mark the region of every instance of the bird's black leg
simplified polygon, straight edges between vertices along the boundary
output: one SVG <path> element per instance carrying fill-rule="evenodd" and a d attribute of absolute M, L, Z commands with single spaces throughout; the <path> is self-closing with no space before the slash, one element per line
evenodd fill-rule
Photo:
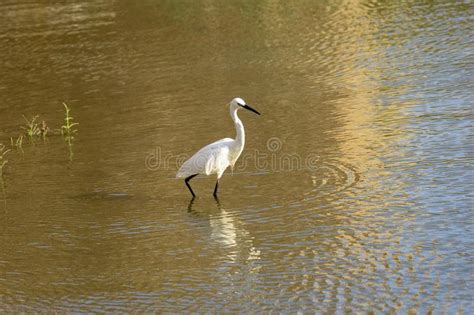
<path fill-rule="evenodd" d="M 217 200 L 217 193 L 218 189 L 219 179 L 217 179 L 213 195 Z"/>
<path fill-rule="evenodd" d="M 195 195 L 189 183 L 188 182 L 193 178 L 199 174 L 195 174 L 190 176 L 186 178 L 185 179 L 185 183 L 188 188 L 190 191 L 194 199 Z"/>

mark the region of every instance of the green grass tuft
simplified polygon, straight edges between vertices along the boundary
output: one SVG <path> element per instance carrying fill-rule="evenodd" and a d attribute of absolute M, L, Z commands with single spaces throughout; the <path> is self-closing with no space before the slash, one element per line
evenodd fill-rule
<path fill-rule="evenodd" d="M 23 114 L 23 117 L 26 123 L 26 126 L 22 127 L 20 127 L 26 131 L 26 135 L 31 139 L 29 140 L 33 140 L 34 137 L 41 135 L 41 129 L 37 126 L 40 124 L 36 121 L 39 117 L 38 115 L 34 116 L 31 120 L 28 120 Z"/>
<path fill-rule="evenodd" d="M 64 124 L 61 128 L 61 131 L 62 135 L 69 139 L 72 139 L 74 134 L 77 133 L 77 129 L 74 129 L 74 126 L 76 126 L 80 123 L 74 123 L 73 121 L 74 119 L 70 113 L 70 109 L 64 102 L 63 104 L 65 108 L 65 115 Z"/>
<path fill-rule="evenodd" d="M 5 195 L 5 189 L 3 179 L 3 169 L 6 164 L 7 164 L 8 160 L 5 159 L 6 155 L 11 151 L 8 149 L 6 149 L 6 146 L 2 144 L 0 144 L 0 185 L 1 185 L 4 198 L 5 203 L 6 202 Z"/>
<path fill-rule="evenodd" d="M 26 126 L 22 126 L 21 129 L 25 130 L 27 136 L 31 141 L 36 137 L 42 136 L 44 139 L 49 131 L 49 128 L 44 120 L 42 120 L 40 124 L 38 121 L 39 116 L 38 115 L 34 116 L 31 120 L 28 120 L 23 114 L 23 117 L 26 123 Z"/>
<path fill-rule="evenodd" d="M 16 147 L 17 149 L 18 150 L 23 151 L 23 147 L 22 149 L 23 143 L 24 135 L 22 134 L 21 133 L 15 141 L 12 137 L 10 138 L 11 142 L 11 146 L 12 148 Z"/>
<path fill-rule="evenodd" d="M 3 174 L 3 167 L 7 164 L 8 160 L 5 159 L 6 154 L 10 152 L 10 150 L 5 148 L 7 147 L 6 146 L 0 143 L 0 178 Z"/>

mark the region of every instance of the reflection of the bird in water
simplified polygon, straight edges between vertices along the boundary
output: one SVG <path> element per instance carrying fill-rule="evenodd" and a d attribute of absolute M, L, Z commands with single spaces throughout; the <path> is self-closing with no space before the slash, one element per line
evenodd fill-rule
<path fill-rule="evenodd" d="M 202 219 L 206 218 L 210 228 L 209 239 L 210 242 L 218 245 L 221 249 L 225 249 L 226 253 L 226 258 L 231 260 L 231 262 L 256 260 L 260 259 L 260 251 L 254 247 L 253 239 L 248 230 L 245 230 L 244 223 L 233 214 L 225 210 L 222 206 L 218 198 L 215 198 L 215 208 L 211 209 L 209 206 L 199 209 L 195 209 L 195 198 L 192 198 L 188 205 L 188 212 L 197 218 Z"/>

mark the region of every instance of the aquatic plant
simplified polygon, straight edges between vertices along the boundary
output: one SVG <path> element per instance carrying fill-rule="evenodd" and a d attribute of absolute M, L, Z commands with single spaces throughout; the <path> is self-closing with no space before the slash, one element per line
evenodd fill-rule
<path fill-rule="evenodd" d="M 5 189 L 3 179 L 3 169 L 6 164 L 7 164 L 8 160 L 5 159 L 6 155 L 11 151 L 8 149 L 6 149 L 6 146 L 0 143 L 0 184 L 2 188 L 3 195 L 5 196 Z"/>
<path fill-rule="evenodd" d="M 15 147 L 19 150 L 23 151 L 22 147 L 23 143 L 24 135 L 22 134 L 21 133 L 15 141 L 12 136 L 10 139 L 11 141 L 11 146 L 12 148 Z"/>
<path fill-rule="evenodd" d="M 6 146 L 0 143 L 0 177 L 2 176 L 3 172 L 3 167 L 5 166 L 8 161 L 5 157 L 8 152 L 9 154 L 10 150 L 5 148 L 7 147 Z"/>
<path fill-rule="evenodd" d="M 41 135 L 41 129 L 37 126 L 39 125 L 37 121 L 37 120 L 39 117 L 38 115 L 34 116 L 31 120 L 28 120 L 23 114 L 23 117 L 26 123 L 26 126 L 22 127 L 21 128 L 25 130 L 27 135 L 30 139 L 31 140 L 33 140 L 33 138 L 39 135 Z"/>
<path fill-rule="evenodd" d="M 72 142 L 73 137 L 74 139 L 74 134 L 77 133 L 77 129 L 73 128 L 79 124 L 72 121 L 75 119 L 72 117 L 70 108 L 68 107 L 66 103 L 62 103 L 65 109 L 65 115 L 64 124 L 61 128 L 61 133 L 65 139 L 68 145 L 70 154 L 69 157 L 70 161 L 72 161 L 73 157 Z"/>
<path fill-rule="evenodd" d="M 49 128 L 44 120 L 42 120 L 40 129 L 40 133 L 43 138 L 45 138 L 48 133 L 50 129 Z"/>
<path fill-rule="evenodd" d="M 23 114 L 23 117 L 26 123 L 26 126 L 22 126 L 21 129 L 25 130 L 27 135 L 31 142 L 36 137 L 42 136 L 44 139 L 49 131 L 49 128 L 44 120 L 41 121 L 41 125 L 38 121 L 39 115 L 34 116 L 31 120 L 28 120 Z M 20 142 L 23 140 L 21 138 Z"/>
<path fill-rule="evenodd" d="M 61 128 L 61 131 L 62 135 L 69 139 L 73 138 L 73 136 L 77 131 L 78 130 L 73 128 L 80 123 L 71 122 L 74 120 L 74 119 L 70 113 L 70 109 L 64 102 L 63 104 L 65 108 L 65 115 L 64 124 Z"/>

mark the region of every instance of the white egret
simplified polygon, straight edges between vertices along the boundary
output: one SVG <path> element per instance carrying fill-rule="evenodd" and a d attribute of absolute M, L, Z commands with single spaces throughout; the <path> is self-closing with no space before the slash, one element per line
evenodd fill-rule
<path fill-rule="evenodd" d="M 185 183 L 194 199 L 195 195 L 189 183 L 190 180 L 199 174 L 204 174 L 206 175 L 217 174 L 217 179 L 213 195 L 217 198 L 217 194 L 219 181 L 227 167 L 230 166 L 233 168 L 245 145 L 245 133 L 243 125 L 236 112 L 241 108 L 247 109 L 259 115 L 260 113 L 246 104 L 244 100 L 240 98 L 234 98 L 229 104 L 230 110 L 230 114 L 235 124 L 237 134 L 235 139 L 230 138 L 226 138 L 219 140 L 204 147 L 196 153 L 181 166 L 176 176 L 178 178 L 185 178 Z"/>

